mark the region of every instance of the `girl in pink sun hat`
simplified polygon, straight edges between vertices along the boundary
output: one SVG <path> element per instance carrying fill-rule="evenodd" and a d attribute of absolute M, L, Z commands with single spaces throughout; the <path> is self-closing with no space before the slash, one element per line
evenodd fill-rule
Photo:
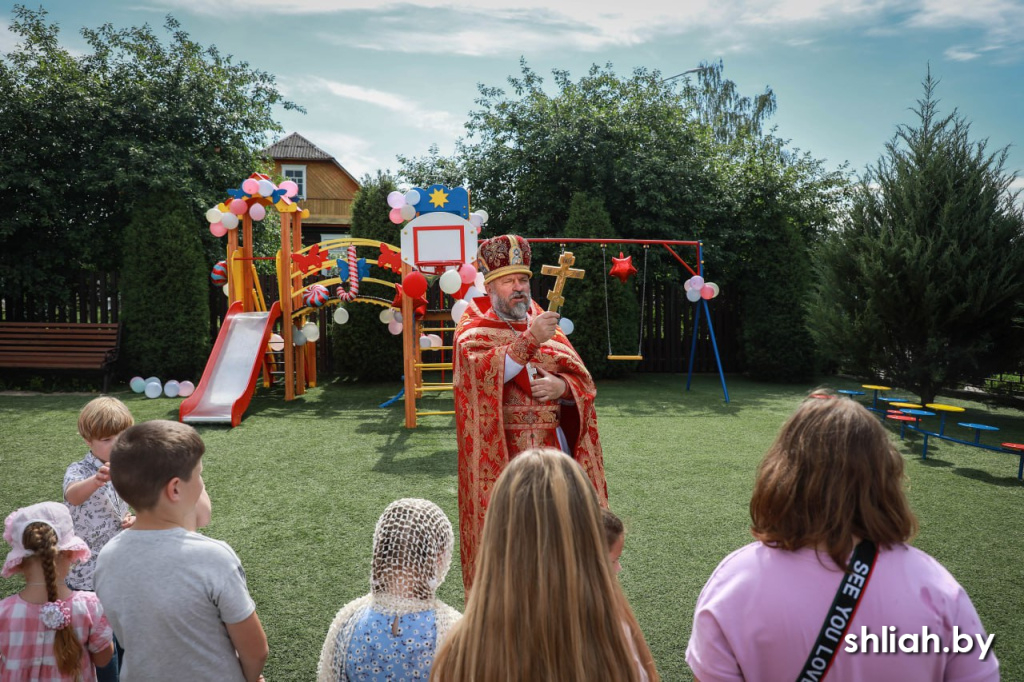
<path fill-rule="evenodd" d="M 64 583 L 72 563 L 89 559 L 90 551 L 84 540 L 74 534 L 72 518 L 64 505 L 54 502 L 44 502 L 16 510 L 5 519 L 3 538 L 11 547 L 2 567 L 3 578 L 21 572 L 26 586 L 19 592 L 0 601 L 0 678 L 6 682 L 58 682 L 71 681 L 92 682 L 96 681 L 95 666 L 105 666 L 113 656 L 112 630 L 94 593 L 72 591 Z"/>

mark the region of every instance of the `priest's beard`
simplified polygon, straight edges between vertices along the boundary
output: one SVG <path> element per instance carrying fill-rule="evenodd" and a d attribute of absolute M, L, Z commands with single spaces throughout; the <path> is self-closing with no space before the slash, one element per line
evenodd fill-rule
<path fill-rule="evenodd" d="M 524 291 L 520 292 L 513 292 L 508 298 L 503 298 L 496 293 L 490 293 L 489 296 L 494 310 L 500 318 L 511 321 L 523 321 L 527 319 L 527 313 L 530 307 L 531 299 L 529 291 Z"/>

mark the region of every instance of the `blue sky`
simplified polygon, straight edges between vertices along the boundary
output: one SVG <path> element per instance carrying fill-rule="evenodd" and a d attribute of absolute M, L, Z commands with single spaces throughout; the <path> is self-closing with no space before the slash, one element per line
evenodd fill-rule
<path fill-rule="evenodd" d="M 778 97 L 777 133 L 833 168 L 847 160 L 857 172 L 877 160 L 899 123 L 916 123 L 912 112 L 928 65 L 940 82 L 937 93 L 942 111 L 957 110 L 971 122 L 975 139 L 988 138 L 991 150 L 1011 144 L 1009 171 L 1024 171 L 1024 0 L 636 0 L 416 0 L 395 3 L 378 0 L 60 0 L 41 3 L 62 29 L 62 40 L 72 50 L 85 49 L 78 29 L 103 24 L 161 26 L 165 15 L 173 14 L 194 39 L 276 75 L 281 91 L 308 110 L 306 115 L 281 110 L 278 117 L 288 133 L 296 130 L 333 155 L 356 177 L 380 168 L 397 170 L 396 154 L 420 156 L 435 142 L 443 154 L 450 154 L 477 97 L 477 83 L 503 87 L 508 76 L 518 74 L 520 56 L 549 83 L 551 69 L 567 69 L 575 80 L 592 64 L 610 64 L 622 76 L 641 66 L 673 75 L 707 60 L 724 60 L 725 76 L 735 81 L 743 93 L 753 95 L 770 86 Z M 14 38 L 8 31 L 13 4 L 0 8 L 0 50 L 13 50 Z"/>

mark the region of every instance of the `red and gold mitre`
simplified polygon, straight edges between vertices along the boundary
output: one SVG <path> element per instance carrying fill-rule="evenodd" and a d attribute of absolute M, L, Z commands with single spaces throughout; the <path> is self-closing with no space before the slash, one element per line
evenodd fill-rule
<path fill-rule="evenodd" d="M 529 242 L 521 236 L 515 235 L 504 235 L 486 240 L 479 245 L 476 264 L 478 272 L 483 273 L 485 283 L 508 274 L 522 273 L 532 277 L 530 266 L 532 253 Z"/>

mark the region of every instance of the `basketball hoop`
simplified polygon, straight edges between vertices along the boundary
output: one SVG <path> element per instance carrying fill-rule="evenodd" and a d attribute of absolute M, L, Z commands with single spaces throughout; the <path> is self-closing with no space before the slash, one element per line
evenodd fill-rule
<path fill-rule="evenodd" d="M 405 225 L 402 230 L 401 247 L 401 257 L 404 262 L 417 268 L 425 274 L 441 275 L 446 269 L 475 261 L 477 251 L 477 228 L 460 216 L 445 212 L 423 213 Z"/>

